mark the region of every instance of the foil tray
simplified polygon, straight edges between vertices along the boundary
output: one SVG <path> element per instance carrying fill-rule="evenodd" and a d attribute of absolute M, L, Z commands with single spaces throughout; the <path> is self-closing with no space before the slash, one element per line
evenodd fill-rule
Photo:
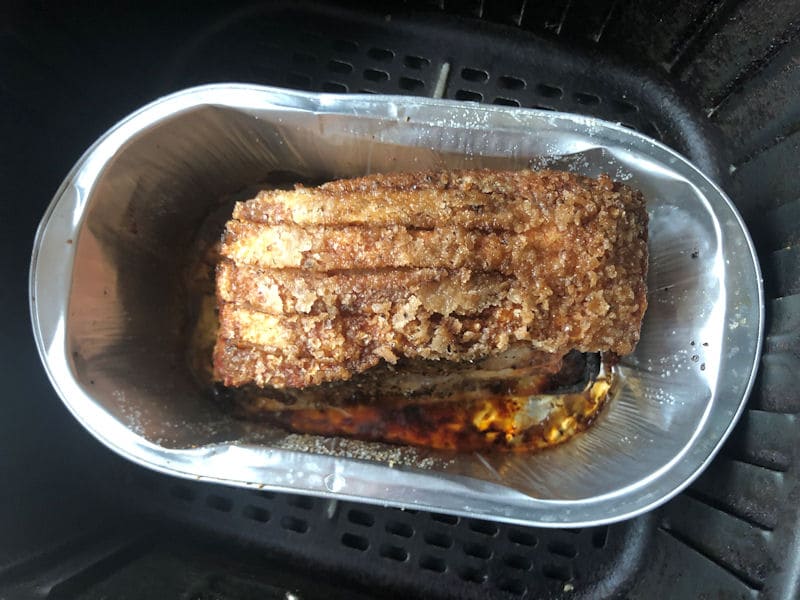
<path fill-rule="evenodd" d="M 30 300 L 35 340 L 50 379 L 67 407 L 94 436 L 125 458 L 169 474 L 241 486 L 286 491 L 542 526 L 586 526 L 622 520 L 656 507 L 686 487 L 712 459 L 740 415 L 753 382 L 761 348 L 764 300 L 760 272 L 752 242 L 738 213 L 722 191 L 680 155 L 663 145 L 617 124 L 570 114 L 408 97 L 312 94 L 250 85 L 201 86 L 162 98 L 131 115 L 100 138 L 70 171 L 43 218 L 35 241 L 30 276 Z M 539 453 L 450 453 L 291 434 L 233 418 L 198 387 L 185 358 L 189 319 L 184 277 L 194 235 L 216 202 L 276 176 L 310 182 L 388 171 L 479 167 L 511 169 L 552 167 L 592 176 L 606 173 L 644 191 L 650 217 L 649 304 L 638 349 L 618 365 L 616 390 L 592 428 L 565 444 Z"/>

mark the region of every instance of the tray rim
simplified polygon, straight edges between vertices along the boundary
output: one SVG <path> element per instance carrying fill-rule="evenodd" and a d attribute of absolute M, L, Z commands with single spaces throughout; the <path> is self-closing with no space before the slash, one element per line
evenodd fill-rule
<path fill-rule="evenodd" d="M 741 416 L 754 384 L 762 351 L 765 317 L 763 279 L 753 241 L 739 212 L 724 191 L 681 155 L 662 143 L 617 124 L 591 117 L 569 113 L 485 105 L 459 101 L 390 95 L 314 93 L 250 84 L 211 84 L 181 90 L 158 99 L 135 111 L 108 130 L 89 147 L 68 173 L 48 206 L 36 231 L 29 275 L 29 297 L 31 322 L 37 349 L 48 377 L 62 401 L 79 422 L 96 438 L 114 452 L 143 466 L 168 474 L 189 479 L 212 481 L 229 485 L 295 493 L 388 506 L 429 510 L 471 517 L 478 517 L 516 524 L 549 527 L 580 527 L 607 524 L 631 518 L 654 509 L 680 493 L 696 479 L 715 457 Z M 255 449 L 260 452 L 289 451 L 237 444 L 208 445 L 192 450 L 167 449 L 146 440 L 106 413 L 104 417 L 114 421 L 137 441 L 127 447 L 99 427 L 92 427 L 86 420 L 80 406 L 73 402 L 63 385 L 63 369 L 54 370 L 47 350 L 36 295 L 43 239 L 56 209 L 76 182 L 76 176 L 82 172 L 97 151 L 118 138 L 128 128 L 139 127 L 136 131 L 182 112 L 208 105 L 242 109 L 245 99 L 261 96 L 260 107 L 270 106 L 301 111 L 307 110 L 284 102 L 289 99 L 325 110 L 326 105 L 363 101 L 386 105 L 407 103 L 411 99 L 415 104 L 449 108 L 460 107 L 487 112 L 510 113 L 526 113 L 542 117 L 559 118 L 615 130 L 644 142 L 680 161 L 727 204 L 746 243 L 757 283 L 758 319 L 753 361 L 742 397 L 728 424 L 706 457 L 666 492 L 621 513 L 599 515 L 594 518 L 561 519 L 532 518 L 484 512 L 360 495 L 198 474 L 175 465 L 207 453 L 214 454 L 221 448 Z M 622 498 L 630 488 L 642 487 L 639 481 L 631 485 L 590 499 L 564 500 L 531 499 L 545 506 L 577 507 Z M 672 461 L 647 478 L 648 483 L 666 478 L 688 452 L 689 444 L 677 461 Z M 358 461 L 382 469 L 399 470 L 382 464 L 359 460 L 337 458 L 336 460 Z M 74 247 L 65 259 L 70 281 L 74 257 Z M 694 444 L 709 421 L 705 419 L 690 443 Z M 504 486 L 482 482 L 482 488 L 510 489 Z M 78 233 L 82 219 L 72 223 L 72 232 Z M 115 153 L 110 153 L 100 163 L 98 172 Z M 419 476 L 439 478 L 439 474 L 420 472 Z M 475 481 L 471 478 L 451 475 L 449 479 Z M 122 137 L 115 150 L 122 146 L 126 138 Z"/>

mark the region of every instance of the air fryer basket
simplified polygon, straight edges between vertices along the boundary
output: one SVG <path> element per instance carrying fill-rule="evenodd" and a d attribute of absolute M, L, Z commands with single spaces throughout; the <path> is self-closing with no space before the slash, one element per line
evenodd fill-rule
<path fill-rule="evenodd" d="M 6 143 L 0 151 L 7 196 L 0 203 L 0 224 L 9 225 L 0 255 L 8 291 L 2 293 L 5 398 L 0 411 L 0 473 L 7 484 L 0 497 L 0 597 L 114 598 L 205 598 L 284 597 L 288 591 L 302 598 L 393 596 L 432 597 L 652 597 L 654 590 L 672 597 L 796 597 L 800 591 L 800 466 L 800 391 L 800 254 L 794 244 L 800 230 L 797 163 L 800 158 L 798 3 L 748 0 L 678 1 L 439 2 L 313 5 L 271 4 L 238 8 L 227 2 L 190 10 L 161 7 L 147 15 L 110 8 L 21 8 L 3 31 L 0 63 L 14 85 L 4 86 Z M 26 268 L 34 227 L 63 175 L 95 137 L 131 110 L 165 93 L 198 83 L 242 81 L 320 91 L 402 93 L 580 112 L 624 123 L 675 147 L 730 192 L 757 240 L 767 292 L 767 333 L 759 378 L 745 414 L 720 456 L 689 490 L 654 513 L 615 525 L 584 530 L 539 530 L 475 520 L 180 481 L 144 470 L 101 449 L 67 414 L 44 378 L 25 321 Z"/>

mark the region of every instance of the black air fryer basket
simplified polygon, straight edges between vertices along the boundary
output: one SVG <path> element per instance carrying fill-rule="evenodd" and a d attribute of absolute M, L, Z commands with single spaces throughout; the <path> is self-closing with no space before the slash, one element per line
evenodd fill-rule
<path fill-rule="evenodd" d="M 0 24 L 1 172 L 5 184 L 0 213 L 3 398 L 0 411 L 0 598 L 184 598 L 188 599 L 421 597 L 428 598 L 691 598 L 798 598 L 800 593 L 800 254 L 794 244 L 800 235 L 800 2 L 728 1 L 531 0 L 438 2 L 298 3 L 102 6 L 37 3 L 10 4 Z M 479 520 L 178 480 L 127 462 L 99 444 L 70 416 L 45 377 L 30 334 L 27 289 L 28 268 L 35 227 L 64 175 L 96 137 L 130 112 L 163 94 L 198 84 L 234 81 L 316 91 L 419 95 L 581 113 L 621 123 L 673 146 L 724 188 L 738 206 L 757 244 L 767 295 L 767 327 L 758 379 L 741 421 L 717 458 L 689 489 L 654 512 L 611 526 L 563 530 L 528 528 Z"/>

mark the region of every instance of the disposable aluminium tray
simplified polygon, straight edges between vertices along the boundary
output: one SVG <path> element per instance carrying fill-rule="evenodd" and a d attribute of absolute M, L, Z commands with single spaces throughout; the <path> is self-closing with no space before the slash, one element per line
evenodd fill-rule
<path fill-rule="evenodd" d="M 88 150 L 65 180 L 44 217 L 36 239 L 31 270 L 31 307 L 36 341 L 52 383 L 76 418 L 99 439 L 125 457 L 165 473 L 243 486 L 289 491 L 543 526 L 583 526 L 622 520 L 658 506 L 689 484 L 710 461 L 738 418 L 753 382 L 763 329 L 763 291 L 752 243 L 736 210 L 721 190 L 681 156 L 660 143 L 618 125 L 578 115 L 418 98 L 316 94 L 247 85 L 228 84 L 192 88 L 156 101 L 122 121 Z M 619 364 L 617 390 L 594 426 L 569 443 L 542 453 L 456 454 L 295 435 L 233 418 L 198 387 L 185 360 L 189 320 L 184 279 L 192 243 L 202 222 L 220 199 L 275 177 L 315 181 L 379 172 L 459 167 L 559 168 L 593 176 L 606 173 L 644 191 L 650 216 L 649 306 L 638 349 Z"/>

